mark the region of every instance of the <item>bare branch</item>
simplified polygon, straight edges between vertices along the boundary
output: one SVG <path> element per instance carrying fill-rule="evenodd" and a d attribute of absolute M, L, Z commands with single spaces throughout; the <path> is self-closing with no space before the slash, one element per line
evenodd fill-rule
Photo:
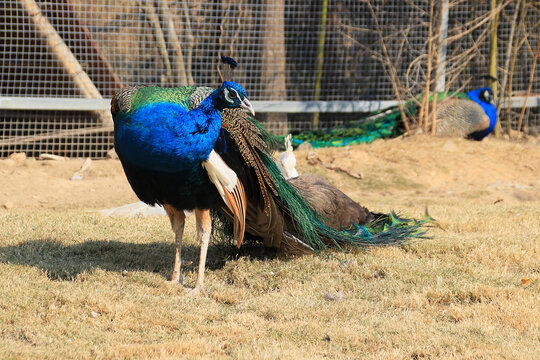
<path fill-rule="evenodd" d="M 517 129 L 518 132 L 521 131 L 521 128 L 524 115 L 526 109 L 526 105 L 531 92 L 534 79 L 534 76 L 536 68 L 537 60 L 539 55 L 540 45 L 540 39 L 538 39 L 537 42 L 536 46 L 536 50 L 533 59 L 533 63 L 531 69 L 528 88 L 526 94 L 524 103 L 521 111 Z"/>
<path fill-rule="evenodd" d="M 516 0 L 507 0 L 506 2 L 499 5 L 495 10 L 491 12 L 482 20 L 478 22 L 478 17 L 463 25 L 466 27 L 470 27 L 468 29 L 455 35 L 451 36 L 447 38 L 448 43 L 452 42 L 465 36 L 472 32 L 483 25 L 490 21 L 494 18 L 509 4 Z"/>

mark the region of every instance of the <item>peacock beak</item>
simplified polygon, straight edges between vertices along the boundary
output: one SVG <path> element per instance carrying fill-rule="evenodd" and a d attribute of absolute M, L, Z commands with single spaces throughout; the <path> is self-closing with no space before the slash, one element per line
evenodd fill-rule
<path fill-rule="evenodd" d="M 255 112 L 250 102 L 246 97 L 242 102 L 240 106 L 240 107 L 253 116 L 255 116 Z"/>

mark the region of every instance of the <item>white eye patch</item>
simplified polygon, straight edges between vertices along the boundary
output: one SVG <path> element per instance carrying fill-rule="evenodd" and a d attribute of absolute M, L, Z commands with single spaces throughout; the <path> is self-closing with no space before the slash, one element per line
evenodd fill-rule
<path fill-rule="evenodd" d="M 238 96 L 238 95 L 235 90 L 232 90 L 230 91 L 226 88 L 223 89 L 225 99 L 230 103 L 233 104 L 234 102 L 234 100 L 232 100 Z"/>

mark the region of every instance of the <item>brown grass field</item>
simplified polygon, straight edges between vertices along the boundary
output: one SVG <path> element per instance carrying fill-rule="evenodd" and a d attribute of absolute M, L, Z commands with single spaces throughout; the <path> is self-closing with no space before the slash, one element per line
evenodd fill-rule
<path fill-rule="evenodd" d="M 68 180 L 84 160 L 44 161 L 16 157 L 0 161 L 0 358 L 19 359 L 479 359 L 540 359 L 540 144 L 537 139 L 519 142 L 491 139 L 478 143 L 463 140 L 414 137 L 340 149 L 316 150 L 322 159 L 364 173 L 362 181 L 306 162 L 306 152 L 297 152 L 299 172 L 318 172 L 374 212 L 396 210 L 405 215 L 422 216 L 425 206 L 445 229 L 429 228 L 430 239 L 415 241 L 405 246 L 350 252 L 345 263 L 316 256 L 289 258 L 248 247 L 237 253 L 233 248 L 212 246 L 209 255 L 205 296 L 188 297 L 180 287 L 166 282 L 172 268 L 173 236 L 166 217 L 110 218 L 91 211 L 136 201 L 117 160 L 94 161 L 89 174 L 81 181 Z M 185 243 L 185 258 L 193 263 L 183 272 L 187 285 L 194 285 L 198 250 L 194 238 L 194 220 L 189 218 Z"/>

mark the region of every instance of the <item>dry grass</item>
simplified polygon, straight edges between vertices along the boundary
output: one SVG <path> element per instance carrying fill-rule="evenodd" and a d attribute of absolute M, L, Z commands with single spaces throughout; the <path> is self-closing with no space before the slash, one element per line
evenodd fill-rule
<path fill-rule="evenodd" d="M 432 238 L 400 248 L 386 248 L 350 254 L 346 264 L 313 256 L 289 259 L 274 256 L 262 257 L 258 249 L 244 250 L 238 257 L 234 250 L 211 247 L 206 297 L 186 297 L 178 287 L 164 282 L 171 271 L 173 242 L 166 218 L 107 218 L 85 211 L 85 206 L 50 204 L 41 209 L 21 200 L 22 206 L 0 211 L 0 358 L 95 358 L 118 359 L 138 358 L 287 359 L 337 359 L 472 358 L 535 359 L 540 357 L 540 213 L 539 188 L 540 146 L 491 141 L 478 143 L 451 140 L 458 150 L 441 150 L 450 142 L 438 139 L 414 143 L 411 139 L 357 147 L 335 161 L 353 160 L 367 178 L 360 181 L 307 165 L 299 153 L 300 170 L 320 172 L 373 210 L 400 209 L 409 214 L 420 214 L 426 204 L 446 230 L 431 229 Z M 187 267 L 184 281 L 193 285 L 198 251 L 190 218 L 186 243 L 186 258 L 195 262 Z M 0 171 L 25 171 L 23 166 L 0 164 Z M 325 294 L 342 292 L 344 298 L 333 301 L 325 299 Z M 336 156 L 338 149 L 320 151 L 321 156 Z M 99 171 L 88 181 L 96 188 Z M 101 203 L 115 202 L 112 191 Z M 531 187 L 524 189 L 507 186 L 507 182 Z"/>

